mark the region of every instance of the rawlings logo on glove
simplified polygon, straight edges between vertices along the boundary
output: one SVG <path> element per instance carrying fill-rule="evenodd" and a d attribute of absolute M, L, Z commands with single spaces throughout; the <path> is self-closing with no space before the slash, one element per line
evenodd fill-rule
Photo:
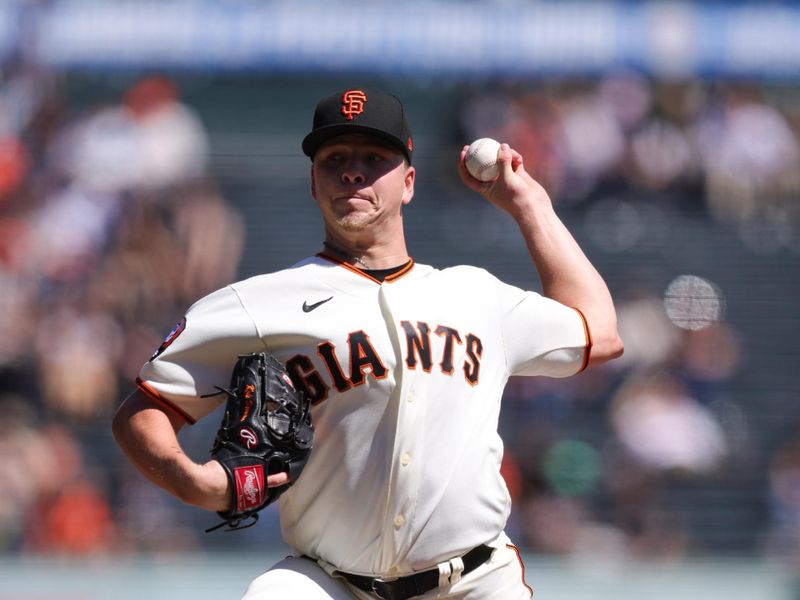
<path fill-rule="evenodd" d="M 254 509 L 259 509 L 264 501 L 264 495 L 265 481 L 263 470 L 259 464 L 251 467 L 239 467 L 234 469 L 234 476 L 236 484 L 236 489 L 237 511 L 242 512 Z"/>
<path fill-rule="evenodd" d="M 297 480 L 307 461 L 313 445 L 314 432 L 311 420 L 309 400 L 296 391 L 283 365 L 274 357 L 265 353 L 256 353 L 239 357 L 232 374 L 230 389 L 217 388 L 228 396 L 225 414 L 211 451 L 212 458 L 220 462 L 228 476 L 233 496 L 232 509 L 218 513 L 225 522 L 206 531 L 212 531 L 227 524 L 230 530 L 245 528 L 256 523 L 259 511 L 273 502 Z M 267 488 L 267 476 L 282 472 L 288 473 L 290 482 L 275 488 Z M 241 525 L 247 519 L 252 519 L 249 523 Z"/>

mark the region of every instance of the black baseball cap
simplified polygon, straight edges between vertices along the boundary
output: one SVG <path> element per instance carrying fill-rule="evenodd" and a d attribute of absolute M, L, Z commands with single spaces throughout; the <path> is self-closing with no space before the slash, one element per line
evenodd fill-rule
<path fill-rule="evenodd" d="M 303 139 L 302 146 L 303 153 L 312 158 L 323 143 L 334 137 L 346 134 L 359 133 L 373 135 L 387 142 L 401 151 L 411 164 L 413 149 L 411 133 L 401 101 L 393 95 L 378 91 L 362 88 L 351 88 L 336 93 L 320 101 L 315 109 L 312 131 Z"/>

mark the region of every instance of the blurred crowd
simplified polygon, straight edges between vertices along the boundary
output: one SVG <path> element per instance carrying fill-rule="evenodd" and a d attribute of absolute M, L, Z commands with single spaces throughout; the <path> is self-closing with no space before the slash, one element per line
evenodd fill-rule
<path fill-rule="evenodd" d="M 556 79 L 538 86 L 516 85 L 482 87 L 471 94 L 461 110 L 462 140 L 488 136 L 507 141 L 526 157 L 526 165 L 554 198 L 562 202 L 580 203 L 604 195 L 631 191 L 650 198 L 668 197 L 706 212 L 713 220 L 735 229 L 743 242 L 756 252 L 771 253 L 783 249 L 800 251 L 800 99 L 796 86 L 740 81 L 711 82 L 695 78 L 653 81 L 632 72 L 618 72 L 598 80 Z"/>
<path fill-rule="evenodd" d="M 196 510 L 183 507 L 134 472 L 110 438 L 110 417 L 139 370 L 184 311 L 198 297 L 236 279 L 244 244 L 244 218 L 224 195 L 212 172 L 210 135 L 199 114 L 186 103 L 175 80 L 159 75 L 132 78 L 114 99 L 70 105 L 58 75 L 12 63 L 0 75 L 0 456 L 0 552 L 84 554 L 115 552 L 198 550 L 223 538 L 202 537 Z M 722 472 L 735 472 L 737 462 L 750 451 L 747 416 L 727 392 L 742 363 L 740 333 L 724 319 L 724 294 L 710 282 L 685 277 L 668 296 L 632 281 L 628 289 L 615 291 L 626 352 L 621 361 L 568 380 L 513 378 L 507 388 L 501 426 L 507 449 L 503 470 L 515 503 L 509 531 L 525 550 L 566 555 L 601 552 L 609 555 L 672 558 L 697 550 L 701 532 L 691 516 L 701 509 L 703 484 L 713 489 Z M 563 81 L 540 86 L 483 87 L 466 90 L 459 138 L 493 137 L 507 141 L 526 156 L 526 165 L 560 203 L 579 205 L 609 191 L 624 190 L 658 199 L 662 191 L 734 229 L 755 253 L 800 248 L 797 199 L 800 188 L 800 95 L 744 83 L 652 82 L 632 74 L 615 74 L 595 82 Z M 796 437 L 782 444 L 758 493 L 768 500 L 762 530 L 751 550 L 800 560 L 800 450 Z M 273 519 L 264 529 L 277 536 Z"/>
<path fill-rule="evenodd" d="M 120 399 L 130 391 L 138 371 L 191 301 L 235 279 L 244 238 L 242 218 L 222 196 L 208 170 L 209 137 L 197 113 L 182 102 L 177 85 L 167 77 L 153 75 L 136 79 L 113 101 L 78 107 L 66 106 L 62 82 L 50 73 L 14 67 L 5 70 L 0 88 L 0 412 L 0 441 L 5 459 L 0 468 L 0 550 L 31 552 L 86 552 L 146 548 L 165 549 L 181 545 L 184 537 L 171 523 L 179 522 L 166 503 L 124 463 L 108 433 L 111 416 Z"/>

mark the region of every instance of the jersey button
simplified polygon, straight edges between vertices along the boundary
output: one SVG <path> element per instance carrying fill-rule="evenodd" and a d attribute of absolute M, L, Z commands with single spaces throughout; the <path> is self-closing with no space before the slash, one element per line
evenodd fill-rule
<path fill-rule="evenodd" d="M 409 392 L 407 396 L 407 400 L 409 403 L 414 402 L 414 394 L 413 392 Z"/>
<path fill-rule="evenodd" d="M 394 519 L 394 524 L 396 528 L 401 528 L 404 523 L 405 519 L 404 519 L 403 515 L 397 515 Z"/>
<path fill-rule="evenodd" d="M 401 457 L 401 464 L 402 466 L 406 466 L 410 463 L 411 459 L 411 458 L 410 454 L 406 453 L 404 453 Z"/>

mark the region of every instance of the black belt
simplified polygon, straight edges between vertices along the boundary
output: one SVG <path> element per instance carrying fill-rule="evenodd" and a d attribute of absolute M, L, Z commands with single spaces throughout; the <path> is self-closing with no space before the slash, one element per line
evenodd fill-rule
<path fill-rule="evenodd" d="M 425 593 L 439 586 L 440 573 L 438 567 L 407 576 L 398 578 L 375 578 L 338 571 L 334 571 L 334 575 L 342 577 L 354 586 L 362 590 L 376 594 L 379 598 L 387 600 L 405 600 Z M 481 545 L 474 548 L 461 557 L 464 567 L 462 575 L 469 573 L 487 561 L 494 549 L 486 545 Z"/>

